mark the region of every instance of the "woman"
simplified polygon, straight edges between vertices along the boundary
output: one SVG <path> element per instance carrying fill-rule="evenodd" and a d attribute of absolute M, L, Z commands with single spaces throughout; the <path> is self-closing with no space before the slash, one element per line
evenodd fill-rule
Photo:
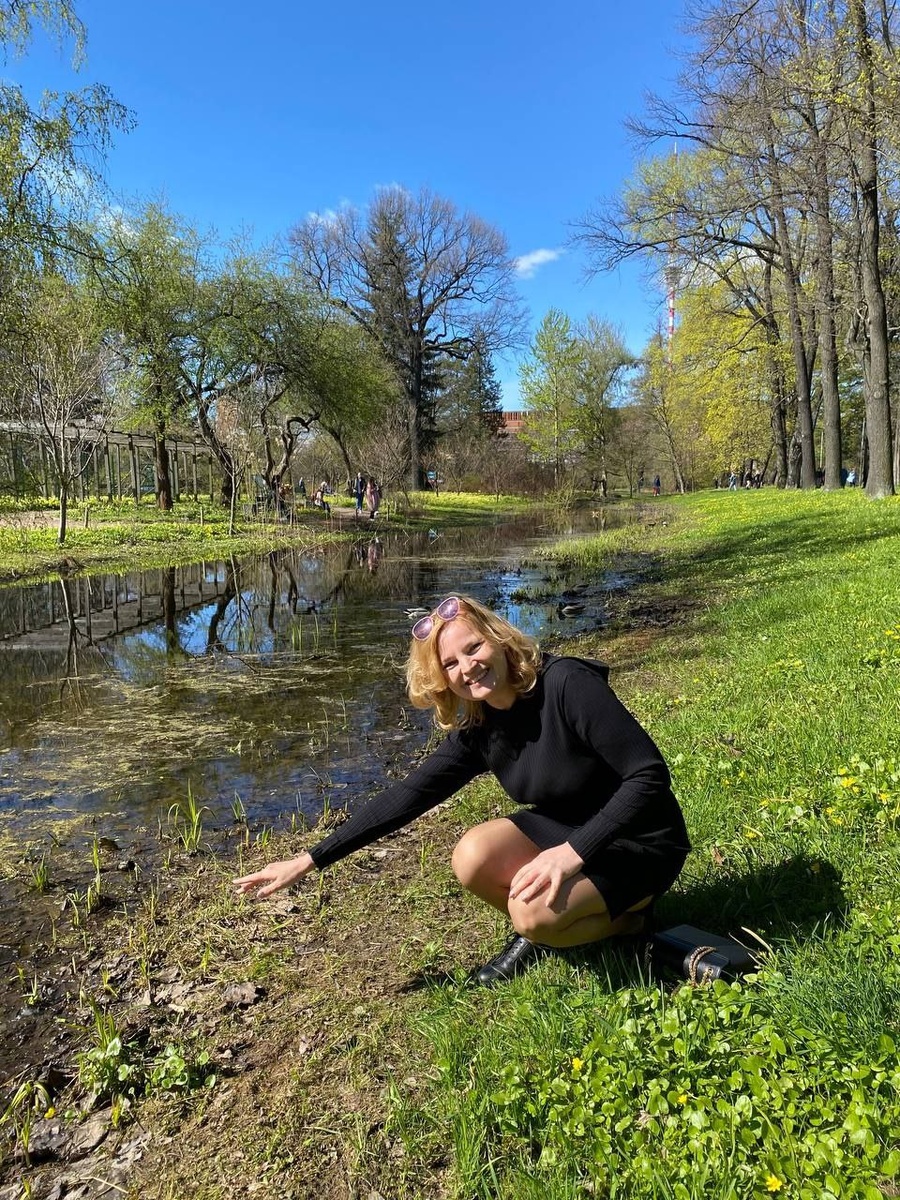
<path fill-rule="evenodd" d="M 365 494 L 366 503 L 369 511 L 370 520 L 377 517 L 380 504 L 381 494 L 374 477 L 370 477 L 366 485 Z"/>
<path fill-rule="evenodd" d="M 453 852 L 452 867 L 462 886 L 509 916 L 516 935 L 476 976 L 485 985 L 513 977 L 537 956 L 541 947 L 566 948 L 643 930 L 652 903 L 676 880 L 690 847 L 682 815 L 670 786 L 669 772 L 655 744 L 609 689 L 605 665 L 581 659 L 541 654 L 535 641 L 473 599 L 451 595 L 415 624 L 407 669 L 408 693 L 415 707 L 434 709 L 436 723 L 450 734 L 404 781 L 397 783 L 358 810 L 312 850 L 234 881 L 240 892 L 267 896 L 413 820 L 489 769 L 521 808 L 513 814 L 475 826 L 464 834 Z"/>

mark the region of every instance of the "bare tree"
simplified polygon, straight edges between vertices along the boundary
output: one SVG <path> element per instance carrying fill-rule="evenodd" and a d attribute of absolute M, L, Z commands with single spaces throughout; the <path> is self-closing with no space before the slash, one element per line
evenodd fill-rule
<path fill-rule="evenodd" d="M 59 497 L 58 543 L 65 543 L 68 504 L 74 482 L 86 471 L 101 444 L 111 409 L 108 377 L 113 357 L 104 343 L 103 328 L 96 307 L 84 289 L 58 276 L 45 275 L 31 294 L 18 339 L 11 377 L 17 423 L 24 434 L 33 436 L 44 447 Z"/>
<path fill-rule="evenodd" d="M 404 430 L 410 487 L 420 487 L 425 458 L 435 433 L 429 377 L 437 358 L 444 355 L 465 360 L 479 343 L 486 352 L 519 344 L 523 321 L 513 290 L 513 266 L 504 235 L 471 213 L 460 213 L 451 202 L 424 190 L 414 196 L 399 187 L 379 190 L 366 213 L 347 207 L 331 218 L 312 216 L 293 230 L 288 239 L 298 271 L 325 299 L 357 321 L 376 342 L 400 379 L 405 399 Z"/>

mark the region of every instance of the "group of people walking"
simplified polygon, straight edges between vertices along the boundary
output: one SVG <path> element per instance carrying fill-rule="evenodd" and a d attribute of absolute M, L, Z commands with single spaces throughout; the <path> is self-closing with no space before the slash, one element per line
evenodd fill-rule
<path fill-rule="evenodd" d="M 356 515 L 360 516 L 365 508 L 368 512 L 369 518 L 374 520 L 378 513 L 382 497 L 381 490 L 374 477 L 368 477 L 358 472 L 354 481 L 348 480 L 348 492 L 354 498 Z M 331 505 L 328 498 L 336 494 L 327 480 L 322 480 L 314 492 L 312 502 L 315 507 L 323 509 L 326 515 L 331 516 Z M 301 479 L 298 486 L 298 494 L 305 502 L 306 496 L 305 482 Z"/>
<path fill-rule="evenodd" d="M 351 489 L 354 497 L 357 516 L 362 515 L 364 504 L 368 511 L 370 519 L 374 519 L 378 514 L 381 498 L 381 492 L 374 477 L 367 477 L 361 473 L 357 473 Z"/>

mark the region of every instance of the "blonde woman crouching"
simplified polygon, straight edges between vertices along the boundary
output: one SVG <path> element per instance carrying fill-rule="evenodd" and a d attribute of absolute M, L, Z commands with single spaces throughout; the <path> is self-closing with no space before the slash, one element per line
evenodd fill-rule
<path fill-rule="evenodd" d="M 514 934 L 499 954 L 473 976 L 482 985 L 507 980 L 529 965 L 542 947 L 565 948 L 644 931 L 654 900 L 669 888 L 681 870 L 690 845 L 681 811 L 671 789 L 668 768 L 654 742 L 608 687 L 608 668 L 595 661 L 541 653 L 535 641 L 470 597 L 450 596 L 414 625 L 407 667 L 408 694 L 415 707 L 433 709 L 438 727 L 450 731 L 444 741 L 405 778 L 355 810 L 350 818 L 309 851 L 235 880 L 238 891 L 264 897 L 406 825 L 486 771 L 492 772 L 518 807 L 511 815 L 473 826 L 453 849 L 452 868 L 463 887 L 509 916 Z"/>

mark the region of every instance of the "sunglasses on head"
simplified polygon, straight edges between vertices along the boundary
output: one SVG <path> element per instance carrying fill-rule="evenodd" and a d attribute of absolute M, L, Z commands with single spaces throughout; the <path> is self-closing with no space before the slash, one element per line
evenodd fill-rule
<path fill-rule="evenodd" d="M 431 614 L 421 618 L 414 624 L 411 631 L 413 638 L 420 641 L 426 640 L 433 631 L 435 616 L 446 622 L 452 620 L 458 616 L 460 611 L 460 598 L 456 596 L 450 596 L 440 602 Z"/>

